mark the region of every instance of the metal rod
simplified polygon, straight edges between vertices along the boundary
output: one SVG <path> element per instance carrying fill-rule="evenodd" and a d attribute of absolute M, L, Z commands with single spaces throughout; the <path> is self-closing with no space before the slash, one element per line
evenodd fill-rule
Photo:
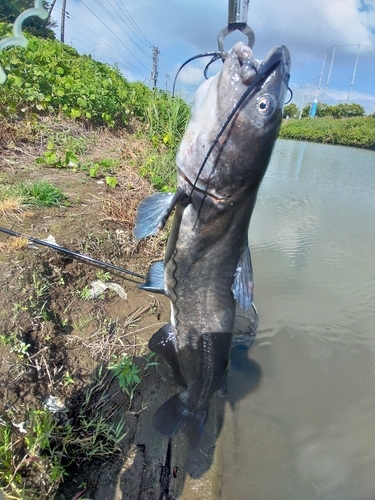
<path fill-rule="evenodd" d="M 141 279 L 143 280 L 146 278 L 145 276 L 122 268 L 115 265 L 98 260 L 86 255 L 78 253 L 60 246 L 49 243 L 45 241 L 39 240 L 5 228 L 0 227 L 0 231 L 13 236 L 19 237 L 23 237 L 27 238 L 31 242 L 40 245 L 45 246 L 67 254 L 86 261 L 93 264 L 101 265 Z"/>
<path fill-rule="evenodd" d="M 332 70 L 334 62 L 336 49 L 336 45 L 335 44 L 332 48 L 331 60 L 328 74 L 325 87 L 323 96 L 322 101 L 322 103 L 324 103 L 330 80 Z"/>
<path fill-rule="evenodd" d="M 248 10 L 249 0 L 229 0 L 228 17 L 228 25 L 235 24 L 247 24 Z"/>
<path fill-rule="evenodd" d="M 359 53 L 361 45 L 359 44 L 358 43 L 358 48 L 357 50 L 355 62 L 353 72 L 348 94 L 347 98 L 347 102 L 349 102 L 350 97 L 354 83 L 357 68 Z"/>

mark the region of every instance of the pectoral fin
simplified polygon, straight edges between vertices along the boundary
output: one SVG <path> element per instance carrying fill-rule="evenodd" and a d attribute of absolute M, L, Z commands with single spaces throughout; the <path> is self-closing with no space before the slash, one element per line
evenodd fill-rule
<path fill-rule="evenodd" d="M 232 291 L 235 298 L 241 308 L 246 311 L 250 308 L 253 302 L 253 290 L 254 286 L 253 281 L 253 274 L 250 253 L 248 245 L 247 243 L 243 248 L 241 253 L 235 274 L 234 282 L 232 286 Z"/>
<path fill-rule="evenodd" d="M 164 282 L 164 264 L 161 260 L 160 262 L 156 262 L 150 266 L 149 270 L 147 274 L 145 284 L 138 285 L 138 288 L 156 293 L 166 294 Z"/>
<path fill-rule="evenodd" d="M 169 323 L 164 326 L 153 335 L 149 342 L 149 349 L 162 357 L 170 366 L 176 383 L 182 387 L 187 388 L 187 383 L 181 371 L 176 343 L 172 325 Z"/>
<path fill-rule="evenodd" d="M 138 240 L 156 234 L 158 230 L 163 229 L 175 205 L 187 197 L 186 193 L 179 187 L 175 193 L 155 193 L 152 195 L 145 198 L 138 207 L 133 234 L 135 239 Z"/>

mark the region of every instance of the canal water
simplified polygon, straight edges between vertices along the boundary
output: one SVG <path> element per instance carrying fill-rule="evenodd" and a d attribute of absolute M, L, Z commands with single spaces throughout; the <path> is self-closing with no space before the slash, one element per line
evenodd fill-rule
<path fill-rule="evenodd" d="M 345 147 L 278 140 L 267 172 L 260 190 L 250 229 L 250 246 L 254 271 L 255 301 L 259 314 L 259 325 L 256 339 L 251 349 L 234 361 L 229 378 L 224 420 L 215 452 L 219 498 L 242 500 L 375 500 L 375 152 Z"/>

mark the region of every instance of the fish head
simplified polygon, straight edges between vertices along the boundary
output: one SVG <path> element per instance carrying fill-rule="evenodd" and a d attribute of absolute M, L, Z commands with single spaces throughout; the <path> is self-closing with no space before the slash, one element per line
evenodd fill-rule
<path fill-rule="evenodd" d="M 290 74 L 290 54 L 285 46 L 276 47 L 269 52 L 262 62 L 256 60 L 251 49 L 240 41 L 231 49 L 219 73 L 202 84 L 196 94 L 189 124 L 177 155 L 177 160 L 180 176 L 214 199 L 232 201 L 239 196 L 243 196 L 244 190 L 250 190 L 255 193 L 265 173 L 282 120 L 282 115 Z M 207 154 L 214 144 L 213 148 L 207 159 Z"/>

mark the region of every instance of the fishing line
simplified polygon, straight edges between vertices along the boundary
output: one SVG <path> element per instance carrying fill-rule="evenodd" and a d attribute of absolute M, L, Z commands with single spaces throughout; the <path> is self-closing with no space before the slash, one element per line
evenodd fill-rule
<path fill-rule="evenodd" d="M 48 242 L 41 240 L 36 239 L 11 230 L 0 227 L 0 231 L 13 236 L 20 237 L 24 237 L 34 244 L 46 246 L 53 249 L 83 260 L 91 264 L 101 265 L 132 276 L 145 280 L 146 276 L 124 269 L 113 264 L 107 263 L 96 259 L 89 256 L 72 251 L 60 246 L 52 244 Z"/>

